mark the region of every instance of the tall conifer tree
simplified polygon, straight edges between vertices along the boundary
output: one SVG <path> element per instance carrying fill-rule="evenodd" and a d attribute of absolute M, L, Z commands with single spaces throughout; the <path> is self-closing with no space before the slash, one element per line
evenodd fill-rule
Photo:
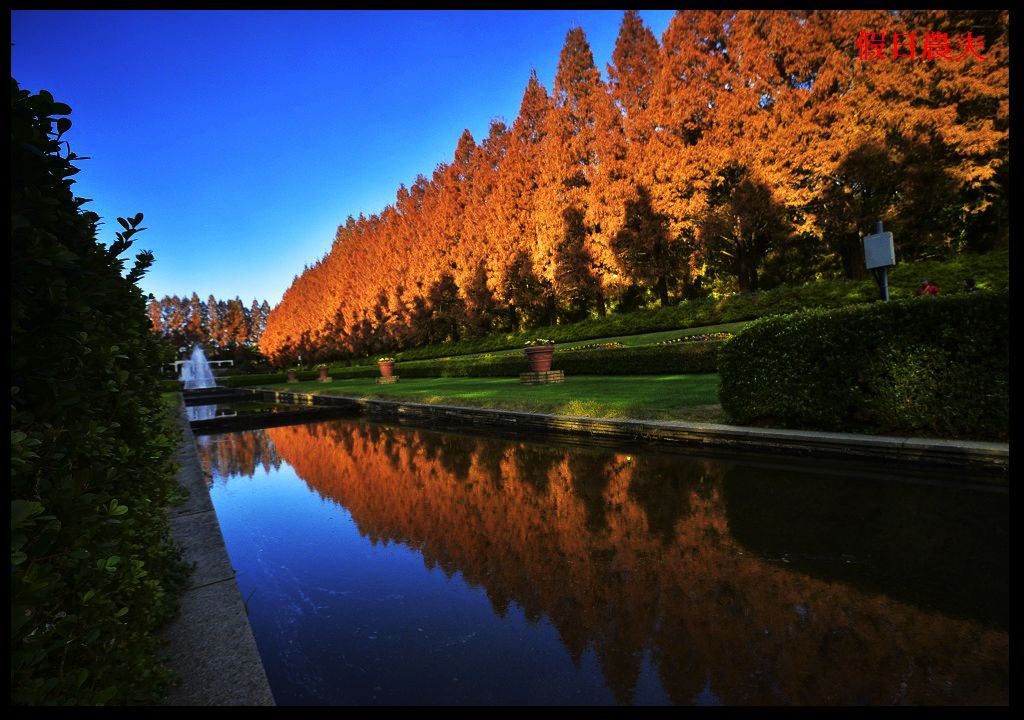
<path fill-rule="evenodd" d="M 147 312 L 153 331 L 163 336 L 164 335 L 163 320 L 163 316 L 161 304 L 151 293 L 148 297 Z"/>
<path fill-rule="evenodd" d="M 222 316 L 219 301 L 211 294 L 207 299 L 206 304 L 207 334 L 208 342 L 218 347 L 222 347 L 221 343 L 222 333 Z"/>
<path fill-rule="evenodd" d="M 594 256 L 583 220 L 586 216 L 588 193 L 596 163 L 596 139 L 598 110 L 604 87 L 582 28 L 575 27 L 567 33 L 556 73 L 554 106 L 548 114 L 543 154 L 540 194 L 540 237 L 543 250 L 541 270 L 553 283 L 558 294 L 571 298 L 576 312 L 590 303 L 596 304 L 600 312 L 605 311 L 601 280 L 594 273 Z"/>

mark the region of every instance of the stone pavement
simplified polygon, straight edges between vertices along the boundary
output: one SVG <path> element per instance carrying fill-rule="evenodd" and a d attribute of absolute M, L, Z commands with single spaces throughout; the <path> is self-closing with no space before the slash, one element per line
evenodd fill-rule
<path fill-rule="evenodd" d="M 182 546 L 185 561 L 196 564 L 190 583 L 180 598 L 181 611 L 177 619 L 164 631 L 171 666 L 182 678 L 182 683 L 172 690 L 165 704 L 176 706 L 227 706 L 231 705 L 272 706 L 274 701 L 229 559 L 203 471 L 199 463 L 193 435 L 183 405 L 179 410 L 179 419 L 183 432 L 183 441 L 176 457 L 180 467 L 177 479 L 189 492 L 189 499 L 169 510 L 173 538 Z"/>

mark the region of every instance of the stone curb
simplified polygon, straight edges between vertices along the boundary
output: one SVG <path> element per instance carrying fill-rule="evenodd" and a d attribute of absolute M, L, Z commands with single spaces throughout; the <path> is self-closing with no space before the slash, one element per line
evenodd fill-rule
<path fill-rule="evenodd" d="M 644 442 L 717 451 L 769 453 L 828 459 L 876 461 L 964 470 L 990 476 L 982 481 L 1004 484 L 1008 483 L 1009 443 L 897 437 L 751 427 L 680 421 L 658 421 L 575 417 L 486 408 L 430 404 L 271 390 L 256 387 L 238 389 L 254 400 L 344 408 L 371 418 L 401 422 L 426 423 L 432 426 L 501 428 L 527 432 L 554 433 L 615 441 Z"/>
<path fill-rule="evenodd" d="M 169 509 L 172 537 L 182 546 L 184 559 L 196 565 L 189 586 L 180 596 L 180 616 L 163 632 L 171 667 L 182 677 L 182 683 L 171 691 L 164 704 L 174 706 L 271 706 L 275 704 L 224 542 L 198 456 L 193 433 L 182 404 L 177 413 L 184 437 L 175 458 L 180 467 L 177 481 L 190 492 L 188 499 L 180 505 Z"/>

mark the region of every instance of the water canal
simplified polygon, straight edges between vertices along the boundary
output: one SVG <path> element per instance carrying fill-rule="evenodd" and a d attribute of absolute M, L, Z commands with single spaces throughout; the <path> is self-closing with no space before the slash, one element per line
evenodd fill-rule
<path fill-rule="evenodd" d="M 345 419 L 196 437 L 202 462 L 211 480 L 211 495 L 269 681 L 278 705 L 779 704 L 1008 704 L 1008 497 L 1005 489 L 970 489 L 926 477 L 902 477 L 710 458 L 655 450 L 590 447 L 444 432 Z"/>

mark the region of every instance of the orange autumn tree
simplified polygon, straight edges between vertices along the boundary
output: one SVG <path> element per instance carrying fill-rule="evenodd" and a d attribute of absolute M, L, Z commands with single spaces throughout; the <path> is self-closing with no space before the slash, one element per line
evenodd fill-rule
<path fill-rule="evenodd" d="M 539 271 L 553 284 L 564 319 L 571 320 L 584 318 L 593 307 L 602 316 L 605 311 L 604 285 L 609 274 L 605 254 L 594 240 L 594 224 L 587 222 L 590 193 L 597 171 L 597 127 L 602 103 L 607 100 L 605 88 L 582 29 L 577 27 L 567 33 L 555 77 L 553 106 L 547 115 L 546 132 L 542 147 L 541 171 L 538 192 L 538 252 L 534 254 Z"/>
<path fill-rule="evenodd" d="M 601 180 L 607 180 L 612 187 L 611 202 L 619 212 L 607 224 L 606 234 L 611 252 L 615 254 L 621 272 L 631 281 L 630 298 L 624 300 L 631 309 L 637 300 L 642 285 L 654 289 L 662 306 L 669 305 L 669 277 L 676 274 L 679 259 L 667 227 L 668 217 L 655 211 L 651 201 L 651 189 L 655 181 L 648 159 L 658 128 L 651 105 L 652 93 L 661 65 L 660 47 L 657 40 L 635 11 L 628 11 L 624 17 L 608 69 L 609 87 L 616 119 L 599 139 L 603 149 Z"/>
<path fill-rule="evenodd" d="M 550 284 L 536 273 L 540 249 L 538 213 L 541 161 L 547 125 L 547 117 L 552 105 L 551 99 L 533 71 L 523 94 L 519 114 L 512 126 L 504 158 L 497 171 L 496 186 L 493 196 L 494 243 L 491 249 L 496 275 L 496 291 L 506 310 L 508 325 L 517 330 L 521 325 L 536 326 L 553 320 L 554 295 Z"/>
<path fill-rule="evenodd" d="M 466 300 L 465 328 L 468 335 L 477 336 L 484 335 L 498 324 L 502 325 L 499 314 L 499 303 L 495 293 L 497 282 L 497 265 L 492 260 L 495 248 L 499 243 L 499 226 L 501 221 L 497 212 L 499 173 L 509 143 L 509 130 L 501 120 L 492 120 L 488 137 L 477 147 L 472 160 L 474 182 L 464 211 L 462 260 L 454 277 Z"/>
<path fill-rule="evenodd" d="M 790 99 L 797 82 L 788 66 L 790 43 L 800 27 L 800 14 L 786 11 L 742 11 L 725 15 L 719 50 L 721 57 L 718 80 L 721 84 L 714 98 L 715 121 L 694 145 L 703 175 L 703 190 L 692 209 L 699 255 L 713 274 L 733 277 L 740 292 L 759 290 L 760 271 L 768 254 L 796 232 L 795 221 L 808 197 L 799 186 L 800 178 L 788 155 L 794 123 Z"/>
<path fill-rule="evenodd" d="M 511 126 L 496 120 L 479 144 L 467 129 L 459 136 L 451 159 L 397 191 L 395 202 L 373 215 L 347 219 L 327 254 L 303 270 L 268 317 L 260 348 L 280 362 L 360 356 L 501 329 L 521 329 L 659 302 L 663 305 L 716 292 L 751 291 L 822 276 L 863 275 L 860 239 L 881 219 L 895 232 L 901 260 L 985 249 L 1008 242 L 1008 49 L 1006 13 L 963 11 L 771 11 L 690 10 L 677 12 L 659 42 L 635 12 L 625 12 L 604 82 L 581 28 L 567 32 L 551 96 L 533 73 Z M 865 33 L 881 39 L 878 57 L 863 56 Z"/>
<path fill-rule="evenodd" d="M 653 82 L 649 108 L 654 131 L 649 142 L 649 149 L 640 160 L 642 176 L 650 179 L 651 210 L 668 218 L 669 236 L 680 256 L 680 276 L 684 294 L 689 295 L 706 271 L 697 243 L 696 227 L 710 176 L 710 169 L 699 145 L 715 125 L 718 94 L 723 93 L 725 61 L 721 52 L 724 41 L 724 13 L 716 11 L 678 11 L 662 36 L 659 68 Z"/>
<path fill-rule="evenodd" d="M 809 141 L 796 146 L 797 158 L 816 197 L 807 204 L 826 247 L 837 256 L 847 277 L 860 277 L 864 273 L 859 240 L 881 219 L 896 233 L 902 258 L 922 258 L 964 249 L 983 249 L 1005 238 L 1008 122 L 1008 55 L 1006 14 L 1001 12 L 877 11 L 869 12 L 814 12 L 806 19 L 804 52 L 814 74 L 802 114 Z M 969 32 L 972 38 L 984 37 L 983 61 L 965 48 Z M 863 44 L 865 32 L 885 41 L 879 58 Z M 910 35 L 914 36 L 914 58 L 910 57 Z"/>

